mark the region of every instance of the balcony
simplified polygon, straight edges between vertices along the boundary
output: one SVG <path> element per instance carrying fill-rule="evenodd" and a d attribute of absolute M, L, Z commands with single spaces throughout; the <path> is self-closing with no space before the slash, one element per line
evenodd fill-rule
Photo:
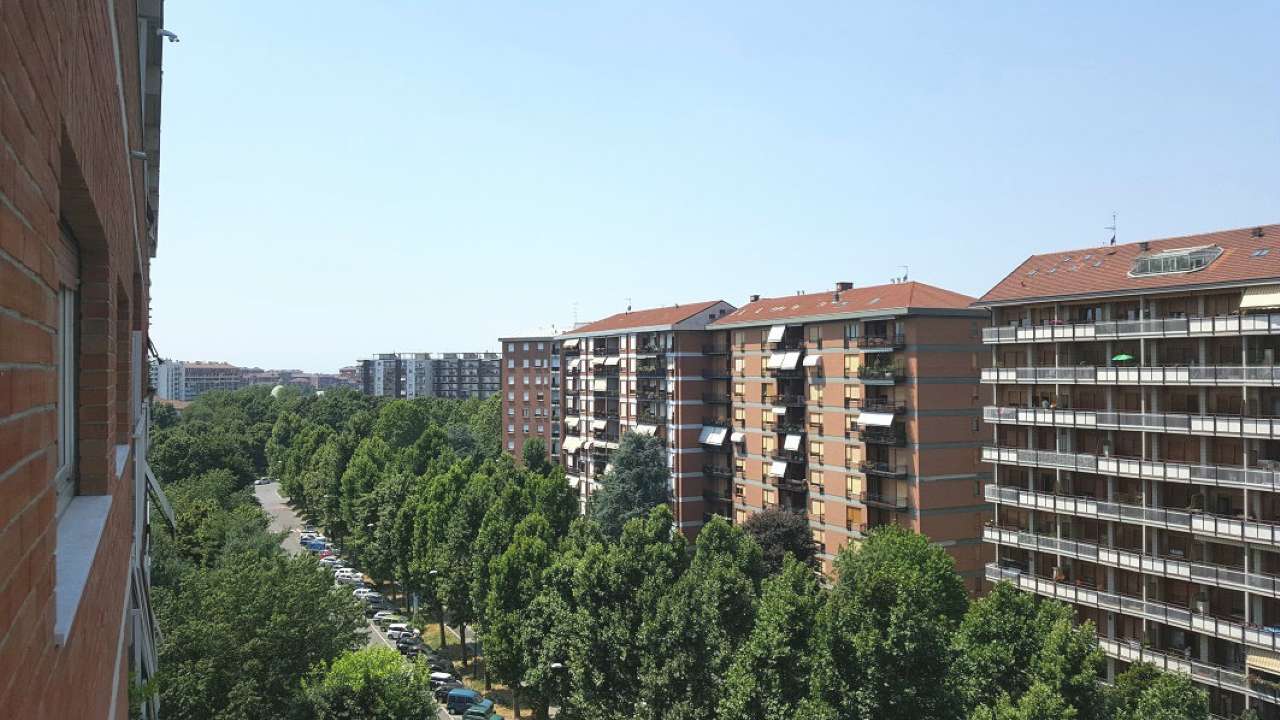
<path fill-rule="evenodd" d="M 617 420 L 619 416 L 617 408 L 595 408 L 592 412 L 592 417 L 598 419 Z"/>
<path fill-rule="evenodd" d="M 703 465 L 702 472 L 705 477 L 721 479 L 730 479 L 734 476 L 732 469 L 726 466 L 718 465 Z"/>
<path fill-rule="evenodd" d="M 707 392 L 702 395 L 703 402 L 707 404 L 728 404 L 732 401 L 728 392 Z"/>
<path fill-rule="evenodd" d="M 1084 341 L 1137 338 L 1177 338 L 1211 336 L 1265 335 L 1280 333 L 1280 314 L 1265 314 L 1260 314 L 1144 320 L 1105 321 L 1090 323 L 1067 323 L 1030 326 L 1004 326 L 983 328 L 983 343 L 990 344 L 1071 341 Z"/>
<path fill-rule="evenodd" d="M 774 424 L 772 429 L 766 428 L 766 431 L 770 431 L 779 434 L 804 434 L 807 430 L 802 422 L 779 422 Z"/>
<path fill-rule="evenodd" d="M 858 366 L 858 376 L 865 384 L 893 384 L 905 378 L 905 367 L 901 365 L 888 365 L 873 364 Z"/>
<path fill-rule="evenodd" d="M 641 400 L 654 401 L 665 401 L 669 395 L 665 390 L 645 389 L 639 389 L 636 393 L 637 398 Z"/>
<path fill-rule="evenodd" d="M 1280 471 L 1265 469 L 1189 464 L 1090 454 L 989 446 L 982 449 L 982 461 L 987 463 L 1043 468 L 1061 469 L 1077 472 L 1237 489 L 1245 489 L 1280 492 Z"/>
<path fill-rule="evenodd" d="M 666 424 L 667 419 L 665 415 L 642 410 L 637 413 L 637 420 L 641 423 L 662 425 Z"/>
<path fill-rule="evenodd" d="M 701 419 L 702 425 L 722 427 L 726 428 L 731 426 L 731 421 L 727 416 L 719 415 L 704 415 Z"/>
<path fill-rule="evenodd" d="M 782 449 L 775 449 L 769 455 L 770 458 L 777 461 L 784 461 L 790 463 L 806 463 L 807 459 L 805 453 L 798 451 L 794 451 Z"/>
<path fill-rule="evenodd" d="M 908 499 L 905 495 L 889 494 L 867 491 L 862 491 L 858 496 L 860 501 L 865 505 L 890 509 L 897 511 L 905 511 L 908 507 Z"/>
<path fill-rule="evenodd" d="M 1240 643 L 1274 652 L 1280 650 L 1280 634 L 1274 634 L 1260 627 L 1228 618 L 1221 618 L 1188 608 L 1038 577 L 1017 569 L 995 566 L 1002 579 L 1013 583 L 1020 588 L 1043 596 L 1055 598 L 1066 602 L 1142 618 L 1167 625 Z M 988 565 L 988 575 L 993 572 L 993 564 Z"/>
<path fill-rule="evenodd" d="M 905 336 L 901 334 L 888 336 L 872 335 L 856 337 L 854 345 L 865 352 L 884 351 L 891 351 L 905 346 Z"/>
<path fill-rule="evenodd" d="M 859 471 L 865 475 L 888 478 L 899 479 L 907 477 L 908 470 L 906 465 L 895 465 L 887 462 L 871 461 L 864 461 L 859 464 Z"/>
<path fill-rule="evenodd" d="M 636 375 L 640 378 L 665 378 L 667 375 L 667 370 L 665 367 L 645 366 L 637 366 Z"/>
<path fill-rule="evenodd" d="M 765 397 L 765 403 L 775 406 L 786 406 L 790 407 L 799 406 L 801 407 L 805 405 L 805 400 L 804 396 L 797 394 L 773 394 Z"/>
<path fill-rule="evenodd" d="M 860 429 L 858 434 L 864 443 L 901 447 L 906 445 L 905 428 L 900 425 L 889 427 L 867 427 Z"/>
<path fill-rule="evenodd" d="M 989 384 L 1062 384 L 1107 385 L 1184 386 L 1252 386 L 1273 387 L 1280 386 L 1280 366 L 1272 364 L 1247 366 L 1240 365 L 1108 366 L 986 368 L 981 371 L 981 382 Z"/>
<path fill-rule="evenodd" d="M 1089 542 L 1036 534 L 1017 528 L 1003 528 L 988 524 L 984 527 L 984 538 L 986 542 L 1070 557 L 1103 565 L 1207 585 L 1243 591 L 1280 598 L 1280 577 L 1247 572 L 1237 568 L 1188 560 L 1178 557 L 1143 554 Z"/>
<path fill-rule="evenodd" d="M 708 344 L 702 346 L 702 354 L 710 356 L 719 356 L 726 355 L 731 351 L 727 345 Z"/>
<path fill-rule="evenodd" d="M 1271 439 L 1280 439 L 1280 418 L 1227 415 L 1205 415 L 1181 413 L 1145 413 L 1096 410 L 1067 410 L 1013 407 L 985 406 L 983 412 L 984 421 L 990 423 L 1064 427 L 1091 429 L 1143 431 L 1152 432 Z"/>
<path fill-rule="evenodd" d="M 637 356 L 638 355 L 656 356 L 667 353 L 667 349 L 661 345 L 649 343 L 642 343 L 637 346 L 636 351 Z"/>
<path fill-rule="evenodd" d="M 871 412 L 897 414 L 906 412 L 906 403 L 887 399 L 875 398 L 845 398 L 845 408 L 858 409 L 865 412 Z"/>
<path fill-rule="evenodd" d="M 1215 515 L 1200 511 L 1176 510 L 1121 502 L 1098 500 L 1085 496 L 1062 495 L 988 484 L 984 488 L 984 495 L 987 502 L 1108 521 L 1123 522 L 1231 540 L 1276 545 L 1280 542 L 1280 524 L 1250 521 L 1238 517 Z"/>

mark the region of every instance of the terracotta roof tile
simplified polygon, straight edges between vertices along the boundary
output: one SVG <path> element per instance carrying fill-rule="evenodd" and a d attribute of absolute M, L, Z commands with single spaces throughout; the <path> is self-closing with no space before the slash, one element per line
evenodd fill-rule
<path fill-rule="evenodd" d="M 1148 241 L 1150 250 L 1144 251 L 1137 242 L 1036 255 L 1026 260 L 981 298 L 978 304 L 996 304 L 1044 298 L 1057 298 L 1127 291 L 1131 292 L 1219 284 L 1242 283 L 1280 278 L 1280 225 L 1268 225 Z M 1223 253 L 1205 268 L 1192 272 L 1133 277 L 1129 276 L 1134 260 L 1140 256 L 1164 251 L 1216 244 Z M 1271 252 L 1254 257 L 1254 250 L 1270 247 Z M 1254 237 L 1259 230 L 1262 237 Z"/>
<path fill-rule="evenodd" d="M 704 302 L 630 311 L 615 314 L 602 319 L 583 325 L 565 333 L 560 337 L 565 337 L 606 331 L 645 327 L 673 325 L 696 315 L 721 303 L 721 299 Z"/>
<path fill-rule="evenodd" d="M 766 323 L 784 319 L 788 320 L 871 311 L 913 308 L 922 309 L 966 309 L 974 302 L 972 297 L 915 281 L 857 288 L 839 292 L 840 300 L 835 300 L 835 291 L 766 298 L 750 303 L 714 322 L 713 326 Z"/>

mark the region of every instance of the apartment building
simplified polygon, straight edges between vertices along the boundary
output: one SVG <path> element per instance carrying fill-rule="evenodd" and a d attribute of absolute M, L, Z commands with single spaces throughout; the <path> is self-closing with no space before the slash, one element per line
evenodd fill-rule
<path fill-rule="evenodd" d="M 504 448 L 517 459 L 523 457 L 524 442 L 535 436 L 543 440 L 550 460 L 558 463 L 561 434 L 560 419 L 560 356 L 555 338 L 548 334 L 500 338 L 503 350 L 501 359 L 502 419 L 504 426 Z"/>
<path fill-rule="evenodd" d="M 979 592 L 988 551 L 982 544 L 982 526 L 989 513 L 981 491 L 979 454 L 981 447 L 979 375 L 983 311 L 969 308 L 972 298 L 916 281 L 860 288 L 838 282 L 832 291 L 771 298 L 752 297 L 750 303 L 711 324 L 709 342 L 729 364 L 710 376 L 702 388 L 706 418 L 699 442 L 708 451 L 702 476 L 714 479 L 717 491 L 729 492 L 738 524 L 765 508 L 782 507 L 807 514 L 827 571 L 840 547 L 857 542 L 873 527 L 894 523 L 924 534 L 950 551 L 971 592 Z"/>
<path fill-rule="evenodd" d="M 499 353 L 486 352 L 482 353 L 443 353 L 433 360 L 432 394 L 438 397 L 465 399 L 472 398 L 484 399 L 498 394 L 501 386 L 501 357 Z"/>
<path fill-rule="evenodd" d="M 156 674 L 156 633 L 150 607 L 150 491 L 162 498 L 146 462 L 149 429 L 148 374 L 150 261 L 157 249 L 159 132 L 163 3 L 158 0 L 132 2 L 64 4 L 5 3 L 3 19 L 5 53 L 0 65 L 0 360 L 0 654 L 0 716 L 41 719 L 130 717 L 129 680 L 148 681 Z M 143 702 L 141 717 L 157 718 L 158 700 Z"/>
<path fill-rule="evenodd" d="M 718 490 L 702 469 L 728 452 L 726 445 L 704 443 L 716 422 L 724 417 L 724 408 L 704 403 L 704 391 L 711 379 L 728 377 L 724 348 L 711 346 L 707 326 L 735 309 L 729 303 L 715 301 L 623 312 L 579 327 L 557 337 L 562 377 L 564 429 L 561 456 L 569 481 L 577 487 L 583 510 L 609 467 L 622 433 L 628 431 L 659 437 L 666 447 L 671 479 L 671 504 L 678 528 L 692 536 L 711 514 L 729 515 L 728 493 Z"/>
<path fill-rule="evenodd" d="M 406 399 L 431 396 L 433 392 L 435 366 L 430 353 L 381 353 L 372 358 L 359 361 L 361 388 L 366 395 Z"/>
<path fill-rule="evenodd" d="M 982 454 L 994 470 L 985 494 L 996 510 L 985 536 L 998 552 L 986 575 L 1074 604 L 1080 616 L 1095 622 L 1111 676 L 1137 660 L 1187 674 L 1210 690 L 1213 713 L 1232 716 L 1250 705 L 1265 718 L 1280 718 L 1280 389 L 1280 224 L 1260 227 L 1039 255 L 1027 259 L 977 303 L 991 314 L 984 334 L 992 367 L 983 370 L 991 444 Z"/>

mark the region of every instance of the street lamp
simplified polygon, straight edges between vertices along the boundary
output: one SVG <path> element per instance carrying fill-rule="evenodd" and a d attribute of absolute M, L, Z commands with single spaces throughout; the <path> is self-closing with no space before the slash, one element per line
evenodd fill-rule
<path fill-rule="evenodd" d="M 553 682 L 552 687 L 552 693 L 550 693 L 547 699 L 548 705 L 547 711 L 549 716 L 551 715 L 550 711 L 551 709 L 550 705 L 553 698 L 554 691 L 558 689 L 559 683 L 559 672 L 567 668 L 563 662 L 558 661 L 554 661 L 547 666 L 557 675 L 556 682 Z M 558 716 L 558 710 L 556 714 Z"/>

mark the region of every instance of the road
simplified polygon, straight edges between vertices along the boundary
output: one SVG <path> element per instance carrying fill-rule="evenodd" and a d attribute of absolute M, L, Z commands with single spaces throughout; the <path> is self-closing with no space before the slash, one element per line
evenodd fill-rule
<path fill-rule="evenodd" d="M 299 554 L 302 550 L 299 539 L 300 533 L 294 531 L 304 524 L 280 495 L 278 483 L 272 483 L 265 485 L 254 485 L 254 492 L 262 507 L 270 517 L 269 529 L 273 532 L 283 532 L 287 533 L 282 542 L 282 546 L 289 554 Z M 373 622 L 367 621 L 368 646 L 373 647 L 384 645 L 395 650 L 395 646 Z M 437 711 L 439 720 L 453 720 L 442 705 Z"/>

